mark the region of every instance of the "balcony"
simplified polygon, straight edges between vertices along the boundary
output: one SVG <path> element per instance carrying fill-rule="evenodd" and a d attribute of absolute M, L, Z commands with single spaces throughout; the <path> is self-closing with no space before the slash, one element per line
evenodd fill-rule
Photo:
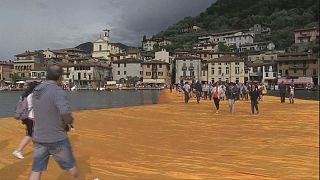
<path fill-rule="evenodd" d="M 254 77 L 262 76 L 264 75 L 260 72 L 249 72 L 249 76 Z"/>
<path fill-rule="evenodd" d="M 307 69 L 309 66 L 310 65 L 289 65 L 289 69 Z"/>
<path fill-rule="evenodd" d="M 195 77 L 193 76 L 180 76 L 180 80 L 194 80 Z"/>

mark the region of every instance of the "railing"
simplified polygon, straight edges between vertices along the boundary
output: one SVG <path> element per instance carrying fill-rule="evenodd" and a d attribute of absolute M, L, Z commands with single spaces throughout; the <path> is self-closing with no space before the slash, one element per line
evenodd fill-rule
<path fill-rule="evenodd" d="M 260 72 L 249 72 L 249 76 L 261 76 L 264 75 Z"/>

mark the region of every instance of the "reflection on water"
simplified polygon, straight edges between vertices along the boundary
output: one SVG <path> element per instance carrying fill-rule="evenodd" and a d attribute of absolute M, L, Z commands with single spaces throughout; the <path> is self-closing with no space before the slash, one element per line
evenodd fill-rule
<path fill-rule="evenodd" d="M 70 105 L 73 111 L 80 110 L 91 109 L 108 108 L 123 107 L 158 103 L 160 91 L 158 90 L 117 90 L 112 92 L 108 91 L 82 91 L 66 92 Z M 22 92 L 12 91 L 0 91 L 0 117 L 12 117 L 15 106 Z"/>

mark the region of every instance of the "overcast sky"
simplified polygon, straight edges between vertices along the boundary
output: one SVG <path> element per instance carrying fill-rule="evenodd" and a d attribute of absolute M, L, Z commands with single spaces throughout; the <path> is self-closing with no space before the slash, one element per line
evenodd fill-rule
<path fill-rule="evenodd" d="M 120 42 L 128 45 L 139 46 L 143 35 L 151 36 L 173 24 L 186 16 L 194 16 L 202 12 L 216 0 L 0 0 L 0 60 L 4 60 L 13 59 L 15 54 L 23 52 L 26 50 L 47 49 L 74 47 L 82 43 L 95 40 L 99 35 L 103 29 L 107 28 L 111 30 L 110 34 L 112 42 Z"/>

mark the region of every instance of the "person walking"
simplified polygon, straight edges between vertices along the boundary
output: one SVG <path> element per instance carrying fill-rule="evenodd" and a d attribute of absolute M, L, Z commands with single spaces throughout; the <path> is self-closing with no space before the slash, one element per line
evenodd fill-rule
<path fill-rule="evenodd" d="M 188 104 L 190 97 L 189 98 L 190 90 L 191 89 L 189 83 L 187 82 L 185 82 L 185 86 L 184 84 L 183 88 L 184 93 L 185 97 L 184 99 L 186 104 L 187 102 Z"/>
<path fill-rule="evenodd" d="M 198 80 L 197 83 L 195 85 L 195 90 L 197 102 L 198 104 L 200 101 L 201 94 L 202 90 L 202 87 L 200 83 L 199 82 Z"/>
<path fill-rule="evenodd" d="M 210 101 L 212 100 L 213 92 L 213 86 L 210 81 L 209 86 L 208 94 Z"/>
<path fill-rule="evenodd" d="M 27 118 L 22 120 L 22 123 L 25 125 L 26 129 L 26 135 L 21 141 L 18 147 L 12 154 L 16 157 L 20 159 L 24 159 L 23 152 L 22 152 L 25 147 L 31 142 L 32 138 L 33 129 L 34 121 L 33 123 L 34 117 L 34 116 L 32 104 L 32 97 L 34 88 L 40 83 L 37 82 L 32 82 L 28 84 L 28 87 L 24 92 L 21 97 L 22 98 L 27 98 L 28 109 L 29 113 Z"/>
<path fill-rule="evenodd" d="M 260 92 L 258 88 L 255 84 L 252 84 L 250 89 L 249 94 L 251 102 L 251 107 L 252 113 L 253 115 L 256 109 L 257 114 L 259 114 L 258 102 L 260 94 Z"/>
<path fill-rule="evenodd" d="M 290 104 L 294 104 L 294 93 L 295 89 L 294 84 L 291 84 L 289 87 L 289 98 Z"/>
<path fill-rule="evenodd" d="M 51 155 L 63 170 L 67 170 L 74 179 L 79 179 L 79 173 L 68 137 L 67 132 L 74 120 L 73 118 L 63 90 L 60 86 L 63 80 L 63 69 L 57 65 L 52 65 L 48 67 L 47 74 L 47 81 L 43 82 L 34 89 L 33 96 L 33 106 L 35 123 L 34 126 L 34 130 L 32 139 L 34 144 L 34 154 L 31 173 L 28 180 L 40 180 L 42 172 L 46 170 Z"/>
<path fill-rule="evenodd" d="M 280 97 L 281 103 L 285 103 L 286 88 L 286 87 L 283 81 L 282 81 L 279 86 Z"/>
<path fill-rule="evenodd" d="M 224 102 L 225 98 L 226 91 L 226 87 L 223 83 L 221 86 L 220 84 L 220 91 L 221 89 L 220 96 L 220 100 L 223 100 Z"/>
<path fill-rule="evenodd" d="M 228 98 L 228 102 L 229 108 L 231 113 L 234 113 L 235 107 L 235 103 L 237 96 L 237 90 L 234 84 L 235 83 L 230 83 L 227 88 L 226 94 L 227 100 Z"/>
<path fill-rule="evenodd" d="M 214 102 L 214 103 L 216 107 L 216 113 L 219 113 L 219 106 L 220 98 L 221 88 L 219 86 L 218 81 L 215 85 L 215 87 L 213 87 L 213 96 L 212 94 Z"/>
<path fill-rule="evenodd" d="M 203 91 L 204 100 L 207 100 L 208 95 L 209 87 L 206 81 L 203 85 L 202 91 Z"/>

